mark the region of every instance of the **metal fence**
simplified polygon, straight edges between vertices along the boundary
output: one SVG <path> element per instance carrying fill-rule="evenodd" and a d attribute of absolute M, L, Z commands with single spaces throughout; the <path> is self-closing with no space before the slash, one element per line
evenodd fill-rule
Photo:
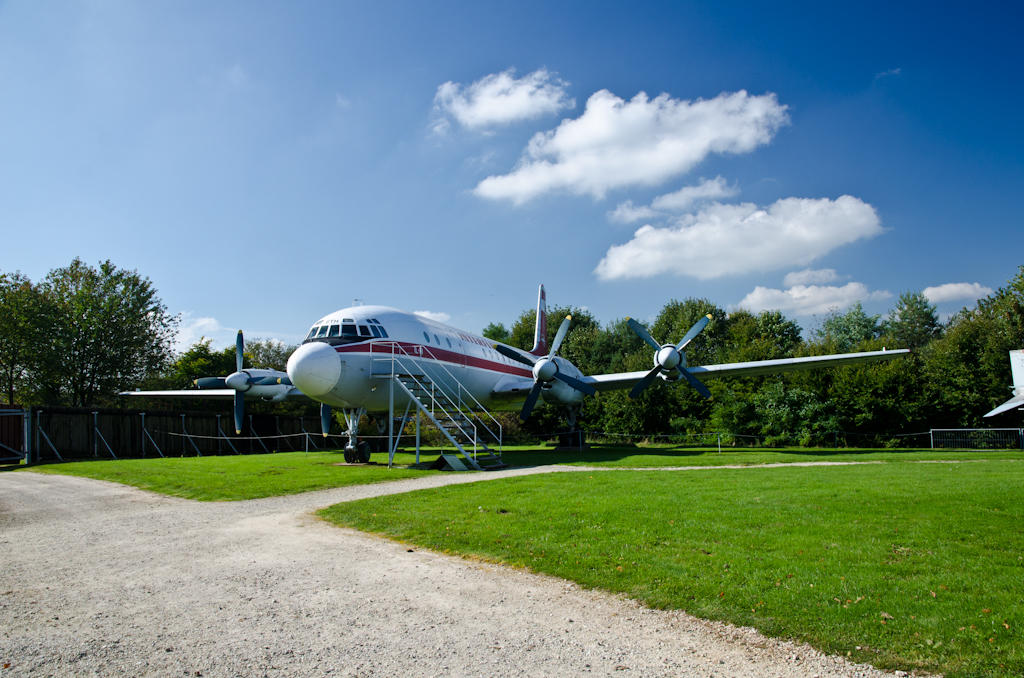
<path fill-rule="evenodd" d="M 22 454 L 32 463 L 89 458 L 133 458 L 159 456 L 199 456 L 312 450 L 323 446 L 319 417 L 259 414 L 246 415 L 241 435 L 235 435 L 232 415 L 200 412 L 62 408 L 42 407 L 25 413 L 27 438 L 23 441 Z"/>
<path fill-rule="evenodd" d="M 932 449 L 991 450 L 1016 449 L 1024 449 L 1024 429 L 931 429 L 930 434 Z"/>

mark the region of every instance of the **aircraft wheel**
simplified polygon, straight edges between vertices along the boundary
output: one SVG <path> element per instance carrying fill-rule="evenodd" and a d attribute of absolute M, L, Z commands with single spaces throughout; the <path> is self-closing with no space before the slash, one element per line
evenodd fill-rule
<path fill-rule="evenodd" d="M 344 452 L 344 459 L 346 463 L 354 463 L 356 459 L 355 458 L 355 453 L 347 449 Z"/>
<path fill-rule="evenodd" d="M 354 455 L 359 462 L 366 463 L 370 461 L 371 451 L 369 442 L 365 441 L 361 441 L 357 447 L 357 453 Z"/>

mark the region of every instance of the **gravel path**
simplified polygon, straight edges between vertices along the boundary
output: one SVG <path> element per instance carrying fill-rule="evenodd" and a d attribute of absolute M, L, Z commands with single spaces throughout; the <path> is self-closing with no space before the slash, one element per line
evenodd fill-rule
<path fill-rule="evenodd" d="M 0 474 L 0 676 L 587 676 L 885 676 L 884 672 L 788 643 L 763 638 L 754 631 L 703 621 L 679 612 L 652 611 L 613 595 L 582 590 L 567 581 L 424 551 L 330 525 L 310 515 L 311 510 L 342 501 L 435 486 L 570 469 L 550 467 L 485 474 L 451 474 L 251 501 L 204 503 L 161 496 L 117 484 L 73 477 L 20 472 Z"/>

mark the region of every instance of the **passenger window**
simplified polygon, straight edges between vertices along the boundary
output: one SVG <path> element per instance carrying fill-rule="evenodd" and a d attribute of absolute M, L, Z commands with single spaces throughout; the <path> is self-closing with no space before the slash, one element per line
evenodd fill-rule
<path fill-rule="evenodd" d="M 435 333 L 434 338 L 438 346 L 440 346 L 440 341 L 437 335 Z"/>
<path fill-rule="evenodd" d="M 318 331 L 317 337 L 324 337 L 326 334 L 328 330 L 328 325 L 324 325 L 319 328 L 319 333 Z"/>
<path fill-rule="evenodd" d="M 357 337 L 356 326 L 352 324 L 343 324 L 342 327 L 342 337 Z"/>
<path fill-rule="evenodd" d="M 331 325 L 327 337 L 335 337 L 339 336 L 340 330 L 340 326 L 335 324 Z"/>
<path fill-rule="evenodd" d="M 428 334 L 424 331 L 423 335 L 424 335 L 426 342 L 429 343 L 430 339 Z"/>
<path fill-rule="evenodd" d="M 452 348 L 452 345 L 450 339 L 446 337 L 446 341 L 448 345 L 449 348 Z"/>
<path fill-rule="evenodd" d="M 360 336 L 364 337 L 368 337 L 372 336 L 370 331 L 368 327 L 364 325 L 358 325 Z"/>
<path fill-rule="evenodd" d="M 375 325 L 370 325 L 369 328 L 373 334 L 374 336 L 379 338 L 381 335 L 377 326 Z"/>

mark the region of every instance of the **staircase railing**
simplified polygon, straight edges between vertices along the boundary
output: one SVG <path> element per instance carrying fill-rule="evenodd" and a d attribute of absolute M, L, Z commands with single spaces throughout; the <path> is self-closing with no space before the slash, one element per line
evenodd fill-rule
<path fill-rule="evenodd" d="M 441 403 L 441 409 L 463 433 L 474 441 L 474 458 L 477 452 L 477 445 L 480 439 L 477 433 L 477 421 L 487 434 L 498 443 L 498 452 L 501 453 L 503 437 L 502 425 L 473 395 L 427 346 L 416 345 L 417 352 L 415 356 L 398 342 L 372 342 L 370 346 L 371 366 L 373 362 L 375 349 L 387 358 L 377 358 L 376 360 L 388 360 L 391 364 L 390 376 L 393 384 L 397 374 L 407 375 L 424 391 L 428 390 L 416 377 L 411 367 L 419 368 L 428 379 L 430 385 L 436 387 L 429 389 L 433 401 L 437 401 L 433 393 L 439 392 L 455 411 L 461 414 L 465 411 L 485 414 L 497 429 L 497 434 L 480 418 L 466 417 L 473 428 L 472 436 L 460 425 Z M 446 389 L 446 380 L 437 376 L 442 372 L 451 380 Z M 404 374 L 395 370 L 396 363 L 404 369 Z M 452 389 L 451 384 L 455 384 L 458 390 Z"/>

